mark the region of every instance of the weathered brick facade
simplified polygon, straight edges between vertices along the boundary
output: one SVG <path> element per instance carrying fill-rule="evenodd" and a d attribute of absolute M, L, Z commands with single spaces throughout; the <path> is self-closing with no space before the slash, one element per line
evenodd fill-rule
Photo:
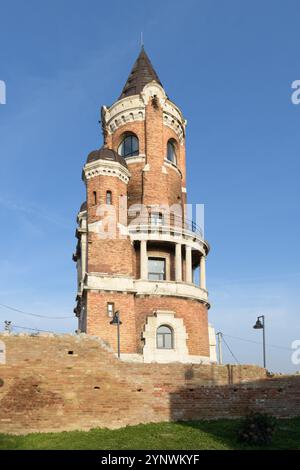
<path fill-rule="evenodd" d="M 105 142 L 101 149 L 90 153 L 83 171 L 83 179 L 86 185 L 87 201 L 78 213 L 77 250 L 74 258 L 77 262 L 78 274 L 77 313 L 80 331 L 101 337 L 116 349 L 116 328 L 110 324 L 111 318 L 108 314 L 108 304 L 112 304 L 121 317 L 121 354 L 123 358 L 140 361 L 145 360 L 144 347 L 148 348 L 147 361 L 171 362 L 176 361 L 197 363 L 215 361 L 214 344 L 209 344 L 209 329 L 207 311 L 209 304 L 205 278 L 205 259 L 210 247 L 196 226 L 186 219 L 185 120 L 176 105 L 169 100 L 144 50 L 143 49 L 131 73 L 119 100 L 108 108 L 102 107 L 102 126 Z M 172 336 L 172 350 L 156 354 L 153 341 L 153 355 L 146 343 L 162 324 L 168 327 Z M 193 280 L 193 269 L 198 269 L 201 264 L 199 286 Z M 152 323 L 152 330 L 145 334 L 150 317 L 156 317 L 156 331 Z M 153 266 L 160 262 L 163 272 L 150 273 L 151 260 Z M 153 228 L 153 212 L 158 220 Z M 103 230 L 109 228 L 111 232 L 103 236 Z M 115 209 L 115 220 L 111 215 Z"/>
<path fill-rule="evenodd" d="M 6 364 L 0 364 L 0 432 L 19 434 L 33 432 L 45 432 L 80 429 L 87 430 L 94 427 L 114 428 L 141 423 L 182 420 L 229 418 L 239 417 L 252 410 L 268 412 L 273 415 L 286 418 L 300 415 L 300 376 L 280 376 L 268 377 L 265 370 L 255 366 L 229 366 L 186 364 L 133 364 L 117 360 L 114 355 L 105 348 L 101 340 L 87 335 L 33 336 L 0 335 L 6 347 Z"/>

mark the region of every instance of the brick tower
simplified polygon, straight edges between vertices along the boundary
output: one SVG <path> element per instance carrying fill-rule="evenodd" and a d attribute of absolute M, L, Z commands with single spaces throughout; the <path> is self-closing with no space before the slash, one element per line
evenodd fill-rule
<path fill-rule="evenodd" d="M 76 233 L 78 241 L 74 259 L 77 263 L 78 283 L 76 314 L 78 318 L 80 331 L 101 337 L 117 351 L 117 331 L 111 321 L 117 310 L 122 323 L 120 327 L 120 345 L 121 359 L 145 362 L 177 362 L 206 363 L 215 361 L 215 341 L 213 328 L 209 325 L 207 311 L 209 306 L 205 275 L 205 262 L 209 247 L 196 225 L 188 220 L 186 214 L 185 120 L 180 110 L 168 97 L 143 47 L 118 100 L 110 106 L 101 108 L 101 120 L 104 142 L 101 148 L 90 153 L 83 169 L 83 180 L 86 186 L 87 197 L 78 214 L 78 227 Z M 195 285 L 193 272 L 199 268 L 199 281 Z"/>

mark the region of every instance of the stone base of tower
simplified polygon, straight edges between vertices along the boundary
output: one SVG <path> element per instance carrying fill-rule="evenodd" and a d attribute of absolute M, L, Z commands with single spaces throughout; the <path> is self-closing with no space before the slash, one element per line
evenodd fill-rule
<path fill-rule="evenodd" d="M 87 334 L 100 337 L 117 353 L 117 327 L 111 324 L 111 318 L 107 308 L 107 304 L 113 304 L 115 310 L 119 311 L 122 324 L 120 326 L 120 345 L 121 359 L 129 362 L 160 363 L 178 362 L 183 363 L 207 363 L 216 362 L 214 332 L 212 328 L 208 323 L 207 306 L 203 303 L 196 300 L 172 296 L 146 295 L 126 292 L 102 291 L 91 290 L 86 292 L 86 310 L 87 314 L 86 329 Z M 169 348 L 160 348 L 158 344 L 158 331 L 161 326 L 167 327 L 172 335 L 172 343 Z"/>

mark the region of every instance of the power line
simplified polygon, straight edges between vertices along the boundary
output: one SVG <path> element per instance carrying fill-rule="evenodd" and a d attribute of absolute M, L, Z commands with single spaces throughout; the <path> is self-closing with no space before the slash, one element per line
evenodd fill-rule
<path fill-rule="evenodd" d="M 223 335 L 229 338 L 240 340 L 246 342 L 252 343 L 255 344 L 262 345 L 262 343 L 258 341 L 242 338 L 230 335 L 224 334 L 223 332 Z M 271 344 L 267 343 L 268 347 L 270 347 L 287 350 L 292 351 L 294 350 L 291 348 L 286 347 L 278 345 Z"/>
<path fill-rule="evenodd" d="M 53 331 L 45 330 L 34 328 L 25 327 L 12 324 L 11 327 L 14 328 L 26 330 L 41 332 L 50 333 L 56 333 Z"/>
<path fill-rule="evenodd" d="M 222 338 L 224 343 L 227 347 L 232 356 L 237 363 L 238 364 L 240 365 L 240 363 L 232 351 L 227 343 L 224 338 L 224 335 L 222 335 Z"/>
<path fill-rule="evenodd" d="M 66 319 L 75 318 L 72 316 L 68 316 L 58 317 L 52 316 L 42 315 L 26 312 L 16 308 L 0 303 L 0 307 L 1 306 L 7 309 L 26 315 L 40 318 L 51 319 L 55 320 Z"/>

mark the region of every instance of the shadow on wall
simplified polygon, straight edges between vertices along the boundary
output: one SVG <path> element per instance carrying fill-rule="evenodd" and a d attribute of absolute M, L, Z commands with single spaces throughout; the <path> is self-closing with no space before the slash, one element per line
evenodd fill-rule
<path fill-rule="evenodd" d="M 210 420 L 220 418 L 237 418 L 253 410 L 265 411 L 279 417 L 292 417 L 300 415 L 300 376 L 283 376 L 267 377 L 265 370 L 253 365 L 229 366 L 172 363 L 164 364 L 127 363 L 118 360 L 101 340 L 95 337 L 66 335 L 28 336 L 5 335 L 3 339 L 6 344 L 6 365 L 0 365 L 0 413 L 1 431 L 9 433 L 52 432 L 99 427 L 115 428 L 149 422 Z"/>
<path fill-rule="evenodd" d="M 238 377 L 234 378 L 234 366 L 227 366 L 228 374 L 228 384 L 224 384 L 218 385 L 212 376 L 210 382 L 200 386 L 197 384 L 197 380 L 193 366 L 185 372 L 185 385 L 177 389 L 174 393 L 170 393 L 170 421 L 189 421 L 205 419 L 229 418 L 237 418 L 247 415 L 250 411 L 263 412 L 281 418 L 286 418 L 300 416 L 300 376 L 283 376 L 263 377 L 257 380 L 244 380 Z"/>

